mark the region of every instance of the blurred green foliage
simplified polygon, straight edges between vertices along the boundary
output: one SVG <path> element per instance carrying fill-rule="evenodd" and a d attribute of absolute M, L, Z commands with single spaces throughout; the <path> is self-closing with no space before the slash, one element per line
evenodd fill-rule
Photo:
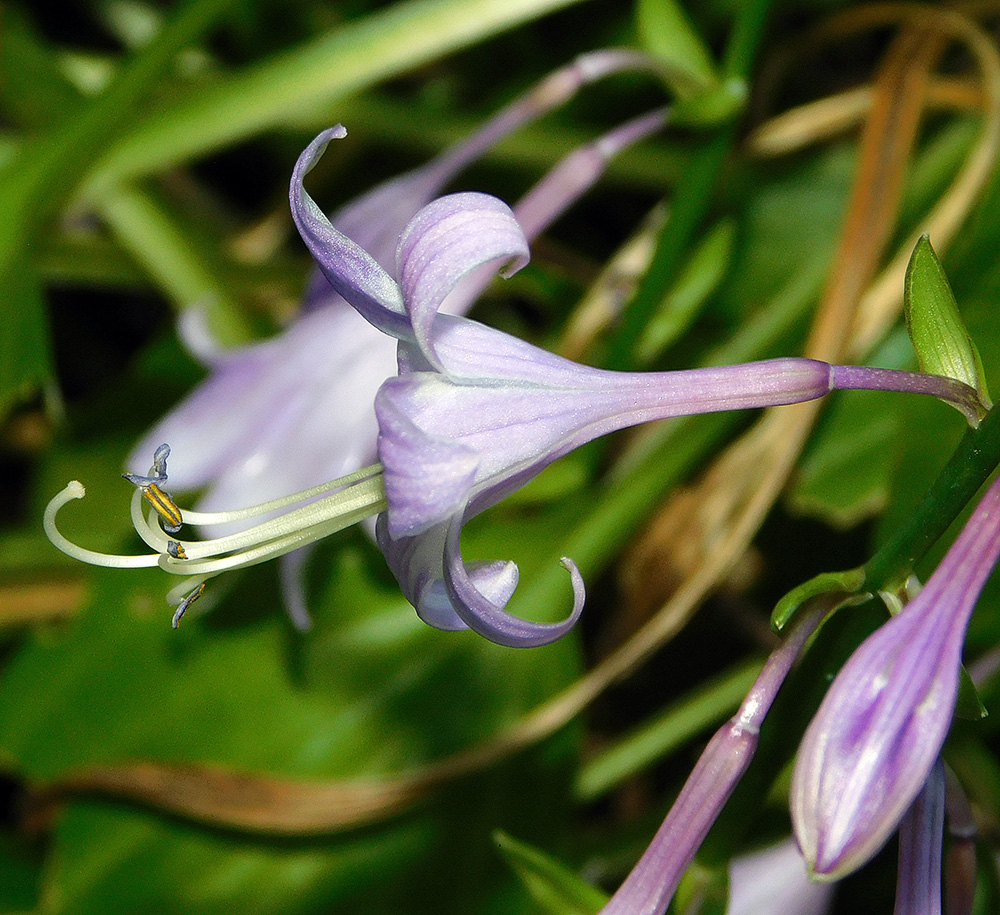
<path fill-rule="evenodd" d="M 362 531 L 337 535 L 311 566 L 313 633 L 295 634 L 284 613 L 274 570 L 264 565 L 217 587 L 173 633 L 162 574 L 77 569 L 42 537 L 41 508 L 71 477 L 83 480 L 90 495 L 66 512 L 66 533 L 93 548 L 134 549 L 121 466 L 135 439 L 202 377 L 174 334 L 175 314 L 192 304 L 207 307 L 214 328 L 231 343 L 274 332 L 294 311 L 310 269 L 285 210 L 293 159 L 318 128 L 343 120 L 352 137 L 317 169 L 314 196 L 331 210 L 378 181 L 423 161 L 546 73 L 584 51 L 607 45 L 644 47 L 672 65 L 665 87 L 629 76 L 607 82 L 501 144 L 460 183 L 513 199 L 569 150 L 675 91 L 693 100 L 684 125 L 621 156 L 598 187 L 539 243 L 532 266 L 477 306 L 476 316 L 553 348 L 590 280 L 653 206 L 665 199 L 670 213 L 632 305 L 592 347 L 589 361 L 673 368 L 799 353 L 829 268 L 858 160 L 857 130 L 833 133 L 777 159 L 753 155 L 746 134 L 771 114 L 871 80 L 888 40 L 881 32 L 818 48 L 783 81 L 773 69 L 806 29 L 855 4 L 577 0 L 314 0 L 293 4 L 100 0 L 82 5 L 6 4 L 0 20 L 0 274 L 4 287 L 0 356 L 0 464 L 4 469 L 0 557 L 0 913 L 591 912 L 625 874 L 662 818 L 710 729 L 730 711 L 753 663 L 771 644 L 766 621 L 779 596 L 817 574 L 860 566 L 910 518 L 964 433 L 960 415 L 929 399 L 856 392 L 833 396 L 779 503 L 738 571 L 674 641 L 573 723 L 526 752 L 445 784 L 406 812 L 343 832 L 277 837 L 198 822 L 114 797 L 77 793 L 39 807 L 43 787 L 88 768 L 142 761 L 219 766 L 264 777 L 370 779 L 406 772 L 494 737 L 565 688 L 636 626 L 620 561 L 663 498 L 702 469 L 748 421 L 729 414 L 700 417 L 585 450 L 469 527 L 467 555 L 516 559 L 522 572 L 515 612 L 557 617 L 570 600 L 561 555 L 579 560 L 591 590 L 581 633 L 543 650 L 515 652 L 420 624 Z M 788 833 L 780 773 L 828 676 L 884 610 L 849 610 L 810 653 L 793 696 L 774 709 L 762 760 L 711 838 L 700 873 L 723 887 L 719 861 Z M 941 260 L 988 380 L 1000 374 L 1000 179 L 993 178 Z M 898 239 L 919 226 L 976 142 L 978 114 L 945 110 L 926 120 L 905 187 Z M 981 813 L 985 861 L 1000 824 L 995 716 L 961 724 L 950 758 Z M 1000 647 L 1000 587 L 988 587 L 970 633 L 968 664 Z M 885 856 L 840 887 L 836 912 L 881 896 L 894 864 Z M 916 367 L 901 321 L 867 357 L 875 366 Z M 1000 676 L 979 682 L 986 708 L 996 707 Z M 916 569 L 926 576 L 950 539 L 944 537 Z M 70 582 L 84 595 L 57 601 L 48 588 Z M 25 589 L 41 595 L 28 614 L 16 609 Z M 997 881 L 986 874 L 979 905 L 989 906 Z"/>

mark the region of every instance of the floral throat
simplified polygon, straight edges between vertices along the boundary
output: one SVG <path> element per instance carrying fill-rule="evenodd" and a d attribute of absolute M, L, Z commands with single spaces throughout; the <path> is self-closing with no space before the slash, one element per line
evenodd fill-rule
<path fill-rule="evenodd" d="M 153 552 L 136 556 L 103 555 L 72 544 L 57 531 L 56 514 L 67 502 L 84 497 L 84 486 L 74 481 L 52 500 L 45 513 L 45 529 L 55 545 L 70 555 L 93 564 L 124 568 L 155 566 L 186 578 L 168 597 L 177 605 L 174 626 L 213 575 L 278 557 L 376 514 L 378 543 L 401 588 L 425 622 L 442 629 L 472 629 L 492 641 L 517 648 L 544 645 L 565 634 L 575 623 L 585 602 L 582 579 L 571 559 L 561 560 L 571 576 L 574 606 L 565 620 L 554 625 L 527 621 L 505 609 L 518 583 L 514 562 L 464 562 L 459 539 L 464 522 L 517 490 L 550 463 L 579 446 L 612 431 L 653 420 L 691 414 L 789 404 L 818 398 L 835 389 L 860 388 L 930 394 L 954 404 L 975 424 L 980 405 L 974 388 L 942 376 L 829 364 L 802 358 L 784 358 L 724 367 L 653 373 L 611 372 L 574 363 L 475 321 L 440 312 L 450 293 L 474 272 L 490 268 L 508 276 L 528 261 L 527 237 L 507 205 L 487 194 L 463 193 L 438 198 L 420 210 L 399 236 L 393 277 L 366 251 L 334 227 L 304 189 L 303 180 L 330 141 L 347 135 L 339 126 L 321 133 L 298 159 L 291 181 L 290 204 L 297 228 L 332 288 L 379 330 L 397 340 L 398 375 L 384 382 L 375 398 L 379 463 L 316 487 L 239 511 L 203 513 L 179 508 L 166 491 L 168 446 L 157 447 L 149 475 L 126 475 L 136 487 L 131 510 L 134 526 Z M 276 513 L 284 512 L 242 532 L 203 541 L 178 536 L 185 525 L 218 525 Z"/>

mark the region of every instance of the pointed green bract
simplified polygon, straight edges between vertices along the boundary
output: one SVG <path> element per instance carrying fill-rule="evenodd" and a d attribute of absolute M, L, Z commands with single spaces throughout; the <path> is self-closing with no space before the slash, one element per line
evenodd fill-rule
<path fill-rule="evenodd" d="M 637 23 L 641 42 L 646 49 L 665 65 L 665 78 L 675 93 L 682 98 L 700 94 L 716 86 L 719 81 L 711 56 L 681 7 L 673 0 L 640 0 L 637 6 Z"/>
<path fill-rule="evenodd" d="M 527 844 L 518 841 L 501 831 L 496 831 L 493 837 L 503 855 L 538 906 L 549 915 L 592 915 L 600 910 L 608 900 L 607 895 L 584 881 L 560 862 Z"/>
<path fill-rule="evenodd" d="M 831 606 L 831 610 L 867 596 L 858 593 L 865 583 L 865 575 L 863 569 L 857 568 L 845 571 L 822 573 L 803 583 L 786 594 L 777 604 L 771 618 L 771 626 L 776 631 L 782 631 L 799 611 L 801 607 L 813 598 L 823 595 L 841 595 L 844 599 L 835 605 Z"/>
<path fill-rule="evenodd" d="M 929 238 L 926 234 L 919 239 L 909 262 L 904 286 L 904 306 L 908 330 L 922 371 L 943 375 L 963 382 L 975 388 L 987 409 L 991 406 L 979 353 L 961 319 L 956 301 L 942 267 L 931 245 Z"/>

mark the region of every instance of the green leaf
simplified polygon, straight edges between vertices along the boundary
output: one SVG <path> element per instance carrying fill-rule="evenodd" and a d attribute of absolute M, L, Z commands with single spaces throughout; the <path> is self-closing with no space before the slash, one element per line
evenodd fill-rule
<path fill-rule="evenodd" d="M 787 497 L 790 508 L 798 514 L 818 518 L 838 529 L 845 530 L 879 513 L 887 504 L 899 458 L 899 434 L 904 427 L 903 415 L 891 395 L 880 392 L 851 391 L 847 396 L 837 396 L 824 417 L 820 428 L 812 438 L 795 474 Z"/>
<path fill-rule="evenodd" d="M 526 844 L 518 841 L 498 830 L 494 835 L 494 839 L 500 850 L 531 896 L 543 910 L 551 915 L 593 915 L 603 907 L 609 898 L 605 893 L 587 883 L 557 860 Z"/>
<path fill-rule="evenodd" d="M 38 905 L 41 870 L 40 854 L 25 841 L 16 841 L 14 837 L 5 833 L 0 833 L 0 912 L 26 912 L 33 909 Z"/>
<path fill-rule="evenodd" d="M 676 892 L 674 902 L 674 911 L 688 915 L 726 915 L 729 902 L 729 870 L 725 865 L 717 866 L 707 866 L 696 860 L 689 867 L 681 879 Z"/>
<path fill-rule="evenodd" d="M 0 270 L 0 278 L 5 278 L 4 293 L 3 331 L 0 335 L 0 417 L 4 416 L 14 403 L 30 395 L 32 391 L 45 384 L 53 375 L 53 361 L 50 349 L 48 321 L 42 289 L 32 264 L 27 261 L 21 261 L 18 269 L 8 271 L 5 276 Z"/>
<path fill-rule="evenodd" d="M 578 775 L 575 787 L 575 794 L 584 801 L 592 801 L 621 782 L 677 749 L 698 734 L 719 723 L 738 706 L 760 672 L 761 661 L 750 660 L 703 684 L 648 721 L 643 723 L 587 762 Z"/>
<path fill-rule="evenodd" d="M 943 269 L 930 243 L 929 236 L 925 234 L 917 241 L 907 269 L 904 291 L 904 304 L 907 326 L 922 371 L 945 376 L 961 381 L 976 389 L 988 409 L 990 402 L 980 356 L 960 316 L 957 304 Z"/>
<path fill-rule="evenodd" d="M 640 40 L 648 52 L 665 65 L 665 77 L 678 97 L 684 98 L 707 91 L 718 84 L 718 77 L 710 54 L 680 5 L 672 0 L 639 0 L 637 7 L 637 23 Z"/>
<path fill-rule="evenodd" d="M 222 766 L 244 772 L 313 779 L 374 778 L 435 760 L 495 734 L 566 684 L 578 666 L 572 639 L 538 652 L 509 652 L 469 633 L 441 633 L 422 624 L 394 587 L 374 581 L 362 551 L 347 544 L 337 557 L 325 556 L 321 567 L 331 573 L 312 603 L 316 625 L 308 640 L 295 641 L 266 567 L 241 579 L 217 580 L 198 606 L 236 586 L 230 600 L 171 631 L 162 572 L 95 571 L 91 606 L 65 628 L 30 637 L 0 675 L 0 764 L 37 785 L 83 769 L 134 760 Z M 107 899 L 119 900 L 122 911 L 249 913 L 327 911 L 364 891 L 385 898 L 385 887 L 414 880 L 436 859 L 447 854 L 479 874 L 496 824 L 533 831 L 561 820 L 566 796 L 564 737 L 539 754 L 525 754 L 499 771 L 440 788 L 443 796 L 410 815 L 341 836 L 282 841 L 208 828 L 114 802 L 71 799 L 57 818 L 44 877 L 43 898 L 52 900 L 51 914 L 107 911 Z M 530 803 L 522 802 L 524 780 L 534 785 Z"/>
<path fill-rule="evenodd" d="M 821 573 L 793 589 L 780 599 L 772 614 L 771 625 L 776 632 L 783 630 L 804 604 L 808 601 L 823 595 L 841 595 L 844 599 L 831 607 L 831 611 L 847 604 L 868 599 L 869 594 L 858 594 L 858 590 L 865 584 L 865 572 L 859 568 L 840 572 L 831 572 Z"/>
<path fill-rule="evenodd" d="M 676 282 L 665 298 L 660 308 L 650 319 L 637 345 L 637 359 L 642 363 L 648 363 L 684 333 L 723 278 L 729 266 L 735 234 L 735 222 L 730 219 L 723 219 L 713 227 L 699 243 L 680 272 Z"/>
<path fill-rule="evenodd" d="M 340 98 L 553 11 L 569 6 L 581 0 L 413 0 L 392 5 L 363 19 L 342 25 L 304 44 L 184 96 L 152 113 L 115 147 L 93 176 L 90 192 L 107 183 L 157 171 L 272 128 L 322 117 L 333 124 L 337 119 L 333 104 Z"/>
<path fill-rule="evenodd" d="M 109 88 L 50 134 L 25 144 L 0 173 L 0 287 L 16 292 L 12 298 L 8 293 L 4 340 L 4 366 L 0 373 L 0 415 L 29 389 L 51 377 L 52 359 L 45 327 L 44 303 L 34 276 L 33 249 L 47 224 L 60 210 L 94 160 L 131 122 L 136 112 L 182 48 L 212 26 L 233 0 L 191 0 L 179 6 L 170 22 L 144 50 L 126 62 Z"/>

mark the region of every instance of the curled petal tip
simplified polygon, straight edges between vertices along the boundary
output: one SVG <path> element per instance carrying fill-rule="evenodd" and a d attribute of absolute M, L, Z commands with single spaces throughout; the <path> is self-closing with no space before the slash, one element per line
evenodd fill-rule
<path fill-rule="evenodd" d="M 460 554 L 459 545 L 461 522 L 459 517 L 449 527 L 445 550 L 444 576 L 446 589 L 456 613 L 469 628 L 493 642 L 511 648 L 541 647 L 556 641 L 567 633 L 575 626 L 583 607 L 583 581 L 571 560 L 563 560 L 573 577 L 574 595 L 574 607 L 567 619 L 555 624 L 533 622 L 510 614 L 506 609 L 506 600 L 502 604 L 492 601 L 476 587 Z"/>

